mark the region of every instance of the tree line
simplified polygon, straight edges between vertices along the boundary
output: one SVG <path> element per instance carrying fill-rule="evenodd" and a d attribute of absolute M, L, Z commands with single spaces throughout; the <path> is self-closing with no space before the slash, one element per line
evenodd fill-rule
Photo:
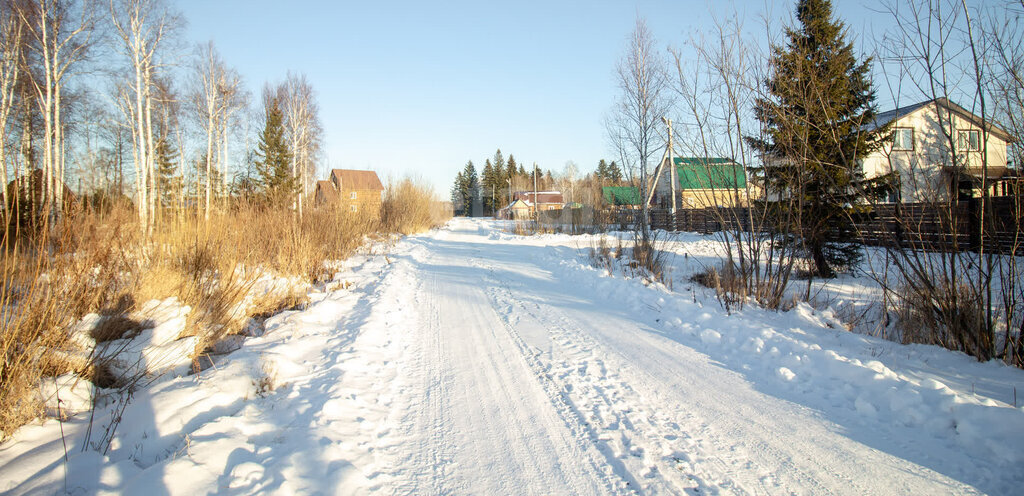
<path fill-rule="evenodd" d="M 562 191 L 568 201 L 584 203 L 591 205 L 600 205 L 600 186 L 620 185 L 624 178 L 621 170 L 615 161 L 600 160 L 595 171 L 578 178 L 578 167 L 570 160 L 560 174 L 549 169 L 543 170 L 534 164 L 528 169 L 516 161 L 512 153 L 505 159 L 499 148 L 492 157 L 485 159 L 483 169 L 478 173 L 475 164 L 470 159 L 456 175 L 451 192 L 451 199 L 456 212 L 463 215 L 472 215 L 471 209 L 475 198 L 480 197 L 483 215 L 493 215 L 511 202 L 513 193 L 521 191 L 533 191 L 535 187 L 540 191 L 557 190 Z M 581 194 L 576 197 L 572 194 L 578 190 Z"/>
<path fill-rule="evenodd" d="M 242 76 L 224 60 L 212 42 L 190 46 L 182 37 L 185 20 L 166 0 L 0 0 L 0 179 L 6 185 L 2 193 L 6 215 L 22 224 L 58 219 L 71 205 L 70 193 L 76 190 L 87 204 L 100 209 L 117 202 L 135 207 L 142 228 L 149 233 L 165 212 L 188 212 L 209 219 L 211 211 L 227 208 L 237 198 L 291 206 L 301 217 L 322 155 L 323 133 L 314 88 L 303 74 L 289 72 L 282 82 L 265 83 L 261 97 L 254 99 Z"/>

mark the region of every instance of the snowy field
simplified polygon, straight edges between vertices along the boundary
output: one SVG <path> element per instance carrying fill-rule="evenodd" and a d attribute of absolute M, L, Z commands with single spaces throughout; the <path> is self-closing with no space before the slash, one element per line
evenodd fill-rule
<path fill-rule="evenodd" d="M 727 314 L 710 291 L 685 282 L 689 274 L 714 261 L 715 238 L 684 234 L 673 245 L 673 290 L 591 267 L 586 253 L 594 238 L 559 235 L 520 237 L 503 232 L 494 221 L 455 219 L 446 229 L 402 240 L 385 255 L 353 257 L 336 276 L 330 292 L 313 292 L 309 307 L 269 318 L 264 335 L 252 337 L 197 376 L 168 374 L 134 394 L 106 455 L 91 446 L 118 412 L 115 404 L 73 416 L 62 423 L 52 419 L 26 426 L 0 446 L 0 491 L 19 494 L 348 494 L 1020 494 L 1024 482 L 1024 395 L 1023 371 L 929 346 L 905 346 L 845 330 L 833 312 L 802 304 L 781 314 L 749 307 Z M 870 302 L 872 286 L 861 278 L 845 276 L 828 288 L 834 301 Z M 82 396 L 80 388 L 63 388 L 61 404 Z"/>

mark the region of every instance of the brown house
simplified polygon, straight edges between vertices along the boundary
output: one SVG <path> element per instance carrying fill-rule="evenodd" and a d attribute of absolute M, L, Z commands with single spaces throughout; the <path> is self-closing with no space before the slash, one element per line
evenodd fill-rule
<path fill-rule="evenodd" d="M 370 212 L 379 213 L 382 199 L 383 185 L 375 172 L 367 170 L 333 169 L 330 174 L 328 180 L 318 180 L 314 192 L 314 206 L 334 205 L 352 212 Z"/>

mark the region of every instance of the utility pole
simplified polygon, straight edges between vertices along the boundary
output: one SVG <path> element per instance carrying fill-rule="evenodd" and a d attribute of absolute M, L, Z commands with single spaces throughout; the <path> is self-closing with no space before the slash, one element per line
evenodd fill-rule
<path fill-rule="evenodd" d="M 539 207 L 537 185 L 537 175 L 538 167 L 535 161 L 533 164 L 533 177 L 534 189 L 533 204 L 535 216 L 535 225 L 539 230 Z"/>
<path fill-rule="evenodd" d="M 662 117 L 663 121 L 667 124 L 668 130 L 668 157 L 670 188 L 671 199 L 670 212 L 671 219 L 670 224 L 673 231 L 676 231 L 676 214 L 677 194 L 676 190 L 678 182 L 677 175 L 677 169 L 674 164 L 674 154 L 673 143 L 672 122 L 670 118 Z"/>

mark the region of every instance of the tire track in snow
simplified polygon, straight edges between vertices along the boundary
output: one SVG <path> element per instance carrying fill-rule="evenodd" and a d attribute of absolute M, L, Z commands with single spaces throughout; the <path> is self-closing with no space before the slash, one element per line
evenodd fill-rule
<path fill-rule="evenodd" d="M 400 366 L 408 378 L 402 388 L 406 411 L 398 420 L 406 454 L 398 458 L 393 492 L 401 494 L 485 493 L 490 494 L 563 494 L 623 493 L 626 485 L 609 474 L 592 447 L 564 425 L 558 412 L 552 410 L 536 379 L 508 336 L 498 332 L 502 325 L 481 288 L 465 282 L 479 271 L 465 265 L 466 259 L 438 249 L 427 240 L 423 252 L 411 257 L 418 277 L 415 304 L 420 324 L 406 339 L 413 343 Z"/>
<path fill-rule="evenodd" d="M 520 349 L 543 380 L 552 404 L 563 405 L 565 423 L 585 426 L 588 437 L 606 457 L 618 475 L 642 492 L 700 494 L 726 492 L 733 494 L 766 494 L 765 488 L 751 492 L 745 488 L 756 485 L 751 481 L 737 482 L 741 477 L 715 457 L 704 458 L 697 464 L 691 463 L 687 450 L 702 443 L 683 431 L 654 405 L 631 388 L 618 373 L 611 372 L 585 337 L 568 331 L 565 318 L 551 318 L 545 310 L 552 310 L 539 304 L 530 305 L 515 296 L 509 283 L 493 276 L 494 268 L 481 263 L 482 268 L 492 273 L 488 293 L 495 307 L 505 309 L 504 321 L 507 332 L 515 338 Z M 523 319 L 528 319 L 548 330 L 557 346 L 547 361 L 519 336 L 513 323 L 521 325 Z"/>
<path fill-rule="evenodd" d="M 491 263 L 477 262 L 491 272 L 489 293 L 495 308 L 505 308 L 506 326 L 511 334 L 528 322 L 548 330 L 553 342 L 550 361 L 540 365 L 554 372 L 550 380 L 568 389 L 568 398 L 577 408 L 603 424 L 599 440 L 616 446 L 644 483 L 650 475 L 650 492 L 696 491 L 735 494 L 783 494 L 805 492 L 816 494 L 914 493 L 924 489 L 973 493 L 970 489 L 919 466 L 844 437 L 836 426 L 821 422 L 812 411 L 756 392 L 737 374 L 719 368 L 699 352 L 646 331 L 589 301 L 581 306 L 543 301 L 556 293 L 545 291 L 544 277 L 554 280 L 543 268 L 531 265 L 529 270 L 510 271 L 531 276 L 509 279 L 507 264 L 523 262 L 495 259 L 490 262 L 501 263 L 501 270 Z M 639 458 L 628 451 L 631 446 L 639 447 Z M 879 478 L 879 467 L 891 467 L 880 472 L 889 474 Z M 643 463 L 629 463 L 633 457 Z M 679 365 L 692 362 L 693 368 Z"/>

